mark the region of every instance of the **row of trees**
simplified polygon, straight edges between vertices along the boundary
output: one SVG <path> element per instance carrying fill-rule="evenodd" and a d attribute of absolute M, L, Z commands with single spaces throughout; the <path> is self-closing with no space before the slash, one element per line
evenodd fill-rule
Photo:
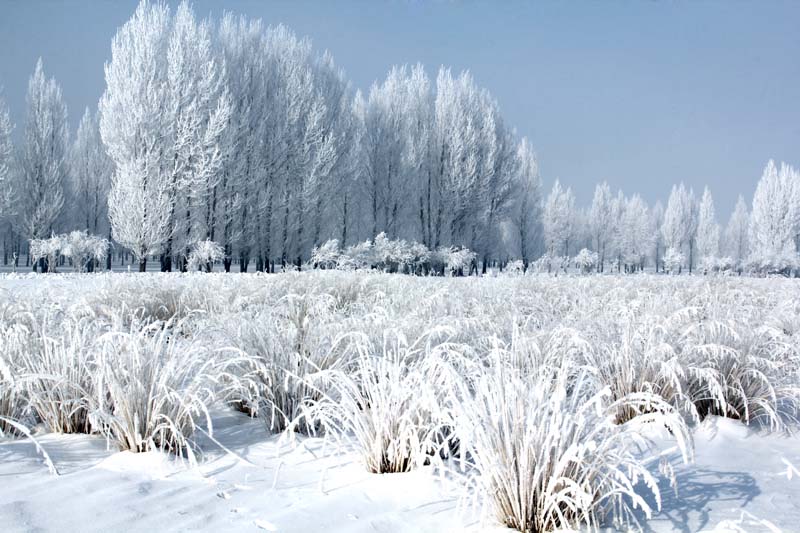
<path fill-rule="evenodd" d="M 729 255 L 733 264 L 782 264 L 796 259 L 800 221 L 800 180 L 792 167 L 769 164 L 753 201 L 752 215 L 741 198 L 725 233 L 716 224 L 710 191 L 699 199 L 682 185 L 674 188 L 666 206 L 648 206 L 640 196 L 613 195 L 607 184 L 598 185 L 590 209 L 576 208 L 573 193 L 557 182 L 545 200 L 533 148 L 506 124 L 495 100 L 466 73 L 456 74 L 443 67 L 432 80 L 420 65 L 395 67 L 366 93 L 355 92 L 329 53 L 316 54 L 310 43 L 284 27 L 265 27 L 260 21 L 226 14 L 220 21 L 198 20 L 185 2 L 172 12 L 167 5 L 143 1 L 112 41 L 111 61 L 105 65 L 106 88 L 95 113 L 87 109 L 71 142 L 65 104 L 58 84 L 46 76 L 40 60 L 28 84 L 26 128 L 19 147 L 12 146 L 9 114 L 0 101 L 0 217 L 5 224 L 4 250 L 20 256 L 29 241 L 77 229 L 101 236 L 130 251 L 144 271 L 148 257 L 159 257 L 161 270 L 186 269 L 199 243 L 217 243 L 226 271 L 236 261 L 242 269 L 268 270 L 309 261 L 314 248 L 334 239 L 342 250 L 382 234 L 391 241 L 417 242 L 429 250 L 474 250 L 476 266 L 520 258 L 524 267 L 540 256 L 569 256 L 584 248 L 597 254 L 597 269 L 638 270 L 649 264 L 660 268 L 667 256 L 689 270 Z"/>
<path fill-rule="evenodd" d="M 610 267 L 620 271 L 634 272 L 652 264 L 657 269 L 677 270 L 688 269 L 690 273 L 699 266 L 703 271 L 726 269 L 786 273 L 800 266 L 800 172 L 785 163 L 778 168 L 773 161 L 769 161 L 758 184 L 750 209 L 741 195 L 724 229 L 717 221 L 712 194 L 707 187 L 699 197 L 682 184 L 673 187 L 665 208 L 660 201 L 650 208 L 639 195 L 625 196 L 621 190 L 615 196 L 606 182 L 597 185 L 591 205 L 587 210 L 576 207 L 573 193 L 556 182 L 544 203 L 543 222 L 546 254 L 549 258 L 568 257 L 582 250 L 596 253 L 594 267 L 600 272 Z"/>
<path fill-rule="evenodd" d="M 237 259 L 243 269 L 253 262 L 259 271 L 308 260 L 312 247 L 334 237 L 344 245 L 369 239 L 383 231 L 391 238 L 414 239 L 433 249 L 443 246 L 470 247 L 486 262 L 503 254 L 503 224 L 515 222 L 521 246 L 531 253 L 538 233 L 539 178 L 532 149 L 505 124 L 494 99 L 466 73 L 456 74 L 443 67 L 432 81 L 421 66 L 395 68 L 365 94 L 354 91 L 329 53 L 315 54 L 309 40 L 298 38 L 285 27 L 264 27 L 261 22 L 227 14 L 221 21 L 198 21 L 185 2 L 173 14 L 166 5 L 143 2 L 112 40 L 112 58 L 105 69 L 107 87 L 95 115 L 87 112 L 72 149 L 68 140 L 66 108 L 56 81 L 46 78 L 40 61 L 30 82 L 25 137 L 17 159 L 13 228 L 24 239 L 37 239 L 77 225 L 98 234 L 110 227 L 112 240 L 130 250 L 144 269 L 148 256 L 160 256 L 162 269 L 184 268 L 193 243 L 209 239 L 223 246 L 225 268 Z"/>

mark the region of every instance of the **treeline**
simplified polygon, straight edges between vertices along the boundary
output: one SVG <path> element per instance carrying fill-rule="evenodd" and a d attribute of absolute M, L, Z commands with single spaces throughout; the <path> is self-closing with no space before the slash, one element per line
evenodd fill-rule
<path fill-rule="evenodd" d="M 111 61 L 105 65 L 106 88 L 96 111 L 86 110 L 72 141 L 60 87 L 38 62 L 28 85 L 26 120 L 20 146 L 12 146 L 12 126 L 5 106 L 0 102 L 0 216 L 4 224 L 4 261 L 28 254 L 29 243 L 78 230 L 107 238 L 110 244 L 130 252 L 143 271 L 149 258 L 157 258 L 163 271 L 188 269 L 193 250 L 219 248 L 225 271 L 237 262 L 240 270 L 273 271 L 309 262 L 313 250 L 335 239 L 341 251 L 382 234 L 389 240 L 417 243 L 429 250 L 471 250 L 471 272 L 519 258 L 524 268 L 542 255 L 550 261 L 577 254 L 584 248 L 598 255 L 596 269 L 638 270 L 649 264 L 661 268 L 667 259 L 691 270 L 702 261 L 730 257 L 733 265 L 795 264 L 800 222 L 800 181 L 791 167 L 764 172 L 792 184 L 792 204 L 782 213 L 762 213 L 754 198 L 752 217 L 741 201 L 725 233 L 716 224 L 710 192 L 699 201 L 682 186 L 674 190 L 666 208 L 648 206 L 639 196 L 612 195 L 607 185 L 599 186 L 590 209 L 577 209 L 571 191 L 558 184 L 544 200 L 534 149 L 504 121 L 496 101 L 467 74 L 441 68 L 433 80 L 420 65 L 396 67 L 365 93 L 353 89 L 328 52 L 319 53 L 284 26 L 267 27 L 260 21 L 227 14 L 220 20 L 198 20 L 186 2 L 173 12 L 165 4 L 143 1 L 112 41 Z M 774 236 L 776 216 L 792 238 Z"/>

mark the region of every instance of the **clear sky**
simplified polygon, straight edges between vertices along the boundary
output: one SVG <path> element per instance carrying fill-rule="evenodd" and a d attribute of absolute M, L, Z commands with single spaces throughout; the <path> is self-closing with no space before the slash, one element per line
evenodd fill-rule
<path fill-rule="evenodd" d="M 516 2 L 326 1 L 196 0 L 193 5 L 201 17 L 227 10 L 262 18 L 269 24 L 285 23 L 300 34 L 310 36 L 318 49 L 329 49 L 357 88 L 366 89 L 394 64 L 422 62 L 433 78 L 440 64 L 471 71 L 479 84 L 488 88 L 497 99 L 509 123 L 531 139 L 539 156 L 541 172 L 547 189 L 557 177 L 574 189 L 580 203 L 590 202 L 594 184 L 603 179 L 628 193 L 639 192 L 649 201 L 665 200 L 673 183 L 683 181 L 696 189 L 711 186 L 720 218 L 726 219 L 739 193 L 749 198 L 768 158 L 800 164 L 800 1 L 704 1 Z M 46 72 L 61 82 L 74 128 L 85 106 L 95 106 L 104 87 L 102 63 L 109 58 L 111 36 L 133 11 L 137 1 L 70 1 L 0 0 L 0 85 L 19 131 L 24 123 L 24 96 L 27 80 L 39 55 L 43 58 Z"/>

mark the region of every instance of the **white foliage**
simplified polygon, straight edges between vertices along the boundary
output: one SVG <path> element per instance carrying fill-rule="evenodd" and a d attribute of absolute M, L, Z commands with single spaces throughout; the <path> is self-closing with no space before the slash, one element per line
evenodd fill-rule
<path fill-rule="evenodd" d="M 584 248 L 574 257 L 574 262 L 577 268 L 579 268 L 582 273 L 590 273 L 599 263 L 599 258 L 597 252 L 592 252 L 585 248 Z"/>
<path fill-rule="evenodd" d="M 674 274 L 680 273 L 680 271 L 685 262 L 685 258 L 682 252 L 678 248 L 670 247 L 665 252 L 663 261 L 665 270 L 669 273 Z"/>
<path fill-rule="evenodd" d="M 775 165 L 770 159 L 754 193 L 750 224 L 749 240 L 751 257 L 750 264 L 755 270 L 772 273 L 785 272 L 795 267 L 797 260 L 795 237 L 800 219 L 800 195 L 799 191 L 800 176 L 796 170 L 790 166 L 782 163 L 780 171 Z"/>
<path fill-rule="evenodd" d="M 40 239 L 53 232 L 64 204 L 64 188 L 68 173 L 67 160 L 68 136 L 67 110 L 60 88 L 54 79 L 46 78 L 40 58 L 28 83 L 26 123 L 18 176 L 17 193 L 20 204 L 18 211 L 22 232 L 27 238 Z"/>
<path fill-rule="evenodd" d="M 13 147 L 11 135 L 13 128 L 10 118 L 8 109 L 1 96 L 0 99 L 0 221 L 4 221 L 14 214 L 13 201 L 14 195 L 13 168 Z"/>
<path fill-rule="evenodd" d="M 220 261 L 224 255 L 224 251 L 221 245 L 210 240 L 204 240 L 196 243 L 192 246 L 191 251 L 188 257 L 187 268 L 190 271 L 195 271 L 202 268 L 211 268 L 215 262 Z"/>

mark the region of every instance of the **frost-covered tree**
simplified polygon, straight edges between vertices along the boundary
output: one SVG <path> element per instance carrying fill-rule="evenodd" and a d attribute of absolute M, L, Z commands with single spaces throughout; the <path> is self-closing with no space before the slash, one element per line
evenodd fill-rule
<path fill-rule="evenodd" d="M 693 194 L 688 191 L 682 183 L 677 186 L 673 186 L 664 214 L 663 221 L 660 229 L 664 242 L 665 248 L 680 251 L 692 248 L 693 244 L 695 228 L 694 217 Z M 679 256 L 676 252 L 671 255 L 673 262 Z"/>
<path fill-rule="evenodd" d="M 76 225 L 95 235 L 107 232 L 107 198 L 114 166 L 106 151 L 99 133 L 99 117 L 91 113 L 87 107 L 80 122 L 70 154 L 70 172 L 72 197 L 74 201 L 72 208 Z"/>
<path fill-rule="evenodd" d="M 8 218 L 13 215 L 13 169 L 13 164 L 14 150 L 11 136 L 13 128 L 7 107 L 0 94 L 0 223 L 6 222 Z"/>
<path fill-rule="evenodd" d="M 689 273 L 691 274 L 696 262 L 697 234 L 699 218 L 699 214 L 698 203 L 695 196 L 694 190 L 690 188 L 688 195 L 688 208 L 689 206 L 687 227 L 688 233 L 687 239 L 688 243 L 688 254 L 687 258 Z"/>
<path fill-rule="evenodd" d="M 355 106 L 356 115 L 362 128 L 360 161 L 361 160 L 362 183 L 369 206 L 369 220 L 372 236 L 385 231 L 391 239 L 400 236 L 402 231 L 408 228 L 402 226 L 410 217 L 409 210 L 415 207 L 410 194 L 416 184 L 409 179 L 409 163 L 414 163 L 408 156 L 416 123 L 408 113 L 415 93 L 411 87 L 415 80 L 414 74 L 423 69 L 417 64 L 410 73 L 406 66 L 392 68 L 383 83 L 373 85 L 365 99 L 358 95 Z M 424 71 L 418 78 L 424 79 Z"/>
<path fill-rule="evenodd" d="M 796 205 L 793 192 L 794 181 L 798 179 L 796 170 L 784 163 L 779 170 L 771 159 L 767 164 L 754 194 L 750 223 L 749 239 L 751 260 L 758 270 L 785 271 L 795 264 L 797 258 L 795 240 L 796 228 L 800 214 L 800 206 Z"/>
<path fill-rule="evenodd" d="M 621 258 L 627 272 L 633 272 L 643 269 L 646 257 L 653 245 L 653 232 L 650 223 L 650 214 L 647 206 L 640 196 L 634 195 L 624 203 L 619 226 L 621 230 L 619 246 Z"/>
<path fill-rule="evenodd" d="M 227 13 L 218 27 L 217 40 L 225 61 L 232 104 L 230 121 L 226 136 L 230 156 L 223 161 L 220 183 L 215 189 L 218 211 L 217 218 L 219 231 L 216 235 L 224 249 L 223 264 L 226 271 L 230 270 L 235 247 L 238 251 L 240 268 L 246 272 L 255 243 L 255 232 L 263 230 L 259 216 L 273 205 L 263 205 L 263 189 L 275 190 L 271 182 L 264 183 L 274 177 L 264 173 L 263 159 L 266 153 L 261 148 L 269 115 L 265 115 L 266 81 L 264 54 L 264 28 L 260 20 L 250 20 Z"/>
<path fill-rule="evenodd" d="M 493 232 L 510 209 L 515 162 L 515 145 L 499 114 L 497 105 L 487 92 L 478 88 L 469 74 L 465 72 L 455 77 L 448 69 L 441 69 L 437 78 L 433 118 L 430 139 L 428 165 L 421 212 L 428 228 L 428 238 L 435 248 L 446 242 L 456 246 L 466 246 L 479 250 L 482 260 L 491 254 L 493 245 L 498 241 Z"/>
<path fill-rule="evenodd" d="M 310 184 L 313 189 L 308 201 L 312 225 L 309 245 L 304 246 L 304 258 L 310 248 L 332 237 L 340 237 L 342 246 L 346 245 L 354 224 L 349 207 L 354 201 L 361 131 L 354 116 L 352 89 L 343 70 L 335 65 L 332 55 L 326 51 L 316 62 L 316 88 L 324 103 L 324 111 L 321 121 L 323 125 L 322 137 L 326 141 L 321 144 L 316 154 L 317 161 L 314 171 L 314 177 Z M 412 86 L 411 104 L 407 111 L 411 121 L 417 121 L 418 110 L 425 101 L 417 102 L 427 90 L 427 77 L 411 76 L 416 81 Z M 413 144 L 408 147 L 406 156 L 409 161 L 409 172 L 413 173 L 414 157 Z"/>
<path fill-rule="evenodd" d="M 543 222 L 547 252 L 552 256 L 561 255 L 568 256 L 570 241 L 573 235 L 575 214 L 574 196 L 570 188 L 564 189 L 561 185 L 557 179 L 546 201 L 544 209 Z"/>
<path fill-rule="evenodd" d="M 542 204 L 541 181 L 538 170 L 538 166 L 535 154 L 527 138 L 523 138 L 519 144 L 517 153 L 516 196 L 516 202 L 513 209 L 512 221 L 516 230 L 520 257 L 523 263 L 523 269 L 527 270 L 530 261 L 534 259 L 534 254 L 542 235 Z"/>
<path fill-rule="evenodd" d="M 121 27 L 113 39 L 111 61 L 105 65 L 106 89 L 99 104 L 101 136 L 115 167 L 108 199 L 108 210 L 114 240 L 130 249 L 139 264 L 139 270 L 144 272 L 148 255 L 159 253 L 172 234 L 170 222 L 175 206 L 174 190 L 167 155 L 171 130 L 165 120 L 167 116 L 168 88 L 166 82 L 166 50 L 169 39 L 170 18 L 169 9 L 163 4 L 152 5 L 143 0 L 137 8 L 132 18 Z"/>
<path fill-rule="evenodd" d="M 212 32 L 209 22 L 197 22 L 187 2 L 181 2 L 172 20 L 166 50 L 165 94 L 163 123 L 167 136 L 162 140 L 170 201 L 173 207 L 169 218 L 170 234 L 162 255 L 162 270 L 171 270 L 173 253 L 179 253 L 182 269 L 186 269 L 186 261 L 194 243 L 209 237 L 214 221 L 214 213 L 210 206 L 214 191 L 221 178 L 221 171 L 227 145 L 223 139 L 231 112 L 231 103 L 227 89 L 224 67 L 212 43 Z M 173 240 L 178 239 L 179 249 L 175 251 Z"/>
<path fill-rule="evenodd" d="M 28 83 L 26 122 L 20 157 L 17 187 L 18 213 L 22 235 L 30 239 L 39 239 L 47 237 L 56 230 L 55 226 L 61 215 L 65 198 L 65 186 L 68 176 L 67 154 L 68 150 L 68 133 L 67 110 L 60 88 L 53 78 L 47 79 L 40 58 Z"/>
<path fill-rule="evenodd" d="M 658 273 L 665 249 L 664 246 L 664 239 L 660 230 L 663 224 L 664 214 L 664 209 L 661 202 L 657 201 L 651 210 L 651 219 L 650 224 L 653 237 L 653 261 L 656 273 Z"/>
<path fill-rule="evenodd" d="M 702 262 L 711 263 L 719 256 L 719 227 L 716 221 L 713 199 L 710 191 L 707 186 L 704 190 L 698 209 L 698 219 L 696 237 L 696 243 L 698 259 Z"/>
<path fill-rule="evenodd" d="M 744 198 L 740 195 L 728 223 L 725 233 L 725 253 L 732 259 L 734 267 L 738 270 L 741 270 L 749 254 L 749 243 L 748 236 L 750 221 L 750 216 Z"/>
<path fill-rule="evenodd" d="M 94 235 L 107 234 L 110 241 L 111 235 L 107 205 L 112 173 L 114 169 L 113 162 L 108 156 L 99 133 L 99 118 L 96 113 L 93 117 L 87 107 L 81 120 L 70 154 L 69 167 L 71 182 L 71 211 L 74 225 Z M 106 267 L 110 269 L 111 255 L 109 249 L 103 258 L 107 260 Z M 93 260 L 87 268 L 91 270 L 95 267 Z"/>
<path fill-rule="evenodd" d="M 112 60 L 106 66 L 106 90 L 100 104 L 101 118 L 100 123 L 101 135 L 116 169 L 109 198 L 109 212 L 115 240 L 132 249 L 144 270 L 147 255 L 162 252 L 162 270 L 171 270 L 174 238 L 180 239 L 180 252 L 184 264 L 191 243 L 207 236 L 210 214 L 207 208 L 210 194 L 219 182 L 224 153 L 223 137 L 230 113 L 230 104 L 226 90 L 224 70 L 212 45 L 209 23 L 197 23 L 188 5 L 181 2 L 173 18 L 167 6 L 142 0 L 130 21 L 119 29 L 112 43 Z"/>
<path fill-rule="evenodd" d="M 591 207 L 589 212 L 588 223 L 591 235 L 593 248 L 598 254 L 599 258 L 598 267 L 599 271 L 603 272 L 610 241 L 613 235 L 615 223 L 613 219 L 613 196 L 606 181 L 596 186 Z"/>

